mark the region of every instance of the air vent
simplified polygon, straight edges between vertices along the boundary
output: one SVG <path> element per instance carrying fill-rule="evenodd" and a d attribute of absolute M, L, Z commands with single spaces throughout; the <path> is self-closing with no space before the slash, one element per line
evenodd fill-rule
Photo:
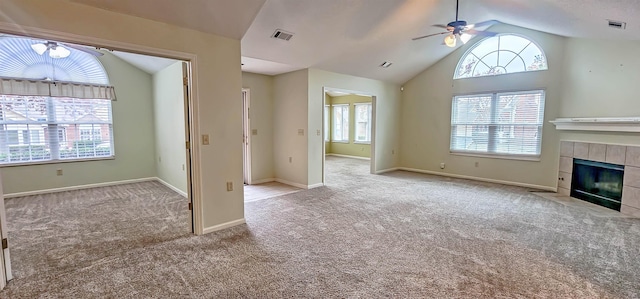
<path fill-rule="evenodd" d="M 625 29 L 626 27 L 626 22 L 615 21 L 613 20 L 608 20 L 608 26 L 612 28 L 621 29 Z"/>
<path fill-rule="evenodd" d="M 293 33 L 287 32 L 283 30 L 279 29 L 277 29 L 271 37 L 274 38 L 283 40 L 288 41 L 293 37 Z"/>
<path fill-rule="evenodd" d="M 383 62 L 382 64 L 378 65 L 383 68 L 387 68 L 392 65 L 392 62 L 384 61 L 386 62 Z"/>

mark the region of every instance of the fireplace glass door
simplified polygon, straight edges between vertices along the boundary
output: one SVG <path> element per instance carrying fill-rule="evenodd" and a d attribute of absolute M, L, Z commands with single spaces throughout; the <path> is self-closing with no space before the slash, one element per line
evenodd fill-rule
<path fill-rule="evenodd" d="M 620 165 L 578 159 L 574 159 L 572 181 L 571 196 L 577 198 L 581 199 L 609 208 L 619 211 L 621 204 L 623 184 L 624 166 Z"/>

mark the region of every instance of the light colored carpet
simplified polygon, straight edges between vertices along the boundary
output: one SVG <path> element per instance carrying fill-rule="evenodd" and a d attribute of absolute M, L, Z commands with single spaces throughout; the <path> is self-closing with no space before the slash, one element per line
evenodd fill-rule
<path fill-rule="evenodd" d="M 252 185 L 244 185 L 244 198 L 245 202 L 249 202 L 266 199 L 302 191 L 303 189 L 295 187 L 278 182 L 267 182 L 267 183 Z"/>
<path fill-rule="evenodd" d="M 329 186 L 248 203 L 245 209 L 247 224 L 200 237 L 188 234 L 188 212 L 182 208 L 185 201 L 161 185 L 153 183 L 97 189 L 83 193 L 66 192 L 48 197 L 28 197 L 6 200 L 16 278 L 0 294 L 4 298 L 301 298 L 383 298 L 640 298 L 640 220 L 584 203 L 566 204 L 538 196 L 527 189 L 403 172 L 375 175 L 367 174 L 368 161 L 329 157 L 327 163 Z"/>

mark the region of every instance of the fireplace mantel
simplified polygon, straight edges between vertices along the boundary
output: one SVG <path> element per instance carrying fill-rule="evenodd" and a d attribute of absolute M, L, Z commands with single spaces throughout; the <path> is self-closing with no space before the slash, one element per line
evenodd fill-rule
<path fill-rule="evenodd" d="M 568 130 L 591 131 L 625 132 L 631 132 L 640 133 L 640 117 L 620 117 L 616 118 L 608 117 L 594 117 L 590 118 L 558 118 L 550 122 L 554 124 L 557 130 Z"/>

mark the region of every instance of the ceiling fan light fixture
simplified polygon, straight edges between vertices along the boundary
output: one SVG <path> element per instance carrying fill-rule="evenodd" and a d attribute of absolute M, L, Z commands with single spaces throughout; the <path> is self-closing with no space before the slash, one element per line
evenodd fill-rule
<path fill-rule="evenodd" d="M 49 49 L 49 55 L 50 57 L 55 59 L 60 58 L 64 58 L 68 57 L 71 53 L 69 50 L 63 47 L 58 45 Z"/>
<path fill-rule="evenodd" d="M 470 34 L 465 33 L 461 33 L 459 36 L 460 40 L 463 44 L 466 44 L 473 36 Z"/>
<path fill-rule="evenodd" d="M 446 46 L 451 47 L 455 47 L 457 42 L 456 38 L 454 34 L 449 34 L 451 35 L 447 35 L 444 39 L 444 42 Z"/>
<path fill-rule="evenodd" d="M 32 44 L 31 47 L 38 55 L 43 55 L 46 50 L 48 49 L 47 45 L 40 43 L 36 43 L 38 44 Z"/>

